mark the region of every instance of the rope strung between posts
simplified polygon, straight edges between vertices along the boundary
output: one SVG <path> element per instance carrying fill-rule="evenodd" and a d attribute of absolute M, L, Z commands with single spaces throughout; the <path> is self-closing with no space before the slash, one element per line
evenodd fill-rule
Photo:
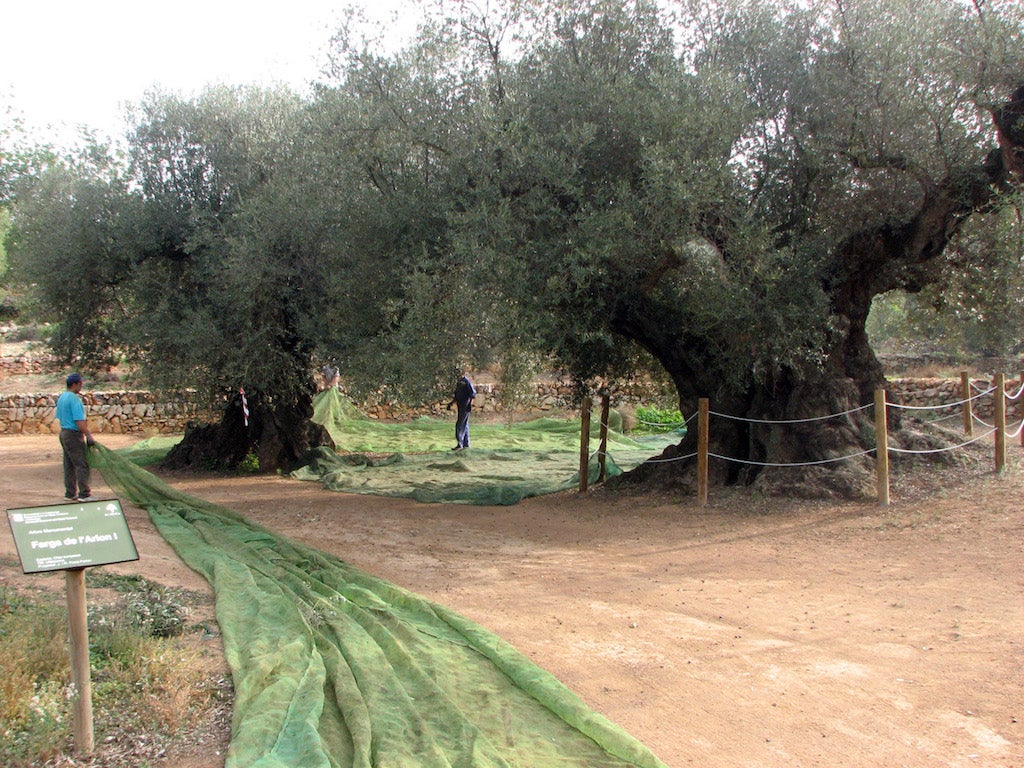
<path fill-rule="evenodd" d="M 648 426 L 663 427 L 678 429 L 686 424 L 686 420 L 679 422 L 654 422 L 641 419 L 638 419 L 638 423 Z"/>
<path fill-rule="evenodd" d="M 767 468 L 808 467 L 834 464 L 873 455 L 877 457 L 879 480 L 879 497 L 883 504 L 888 505 L 888 454 L 921 455 L 945 453 L 961 449 L 996 434 L 997 471 L 1002 468 L 1003 436 L 1020 436 L 1024 431 L 1024 418 L 1012 433 L 1006 430 L 1001 403 L 1016 400 L 1024 396 L 1024 377 L 1016 393 L 1009 395 L 1005 393 L 1002 376 L 998 375 L 995 386 L 982 389 L 964 379 L 965 390 L 975 390 L 978 394 L 956 401 L 934 405 L 917 406 L 886 402 L 884 391 L 877 391 L 875 402 L 832 414 L 796 419 L 760 419 L 744 417 L 708 410 L 706 399 L 702 399 L 700 410 L 686 419 L 680 424 L 639 420 L 642 425 L 680 429 L 700 417 L 698 450 L 692 453 L 671 458 L 647 459 L 645 463 L 667 463 L 697 459 L 698 471 L 698 499 L 702 505 L 707 502 L 707 462 L 710 458 L 742 465 Z M 788 425 L 812 423 L 847 417 L 873 409 L 880 442 L 876 447 L 840 456 L 810 461 L 778 462 L 757 461 L 718 454 L 708 450 L 708 422 L 712 416 L 736 422 L 766 425 Z M 888 445 L 885 413 L 889 408 L 910 411 L 933 411 L 960 409 L 968 423 L 976 421 L 984 425 L 987 431 L 955 445 L 932 449 L 908 449 Z M 1004 400 L 996 402 L 998 426 L 988 424 L 975 416 L 968 405 L 973 401 L 990 395 L 1001 389 Z M 607 452 L 599 449 L 590 458 L 607 456 Z M 602 431 L 609 429 L 606 420 L 601 420 Z M 951 416 L 932 419 L 935 423 Z M 972 432 L 965 426 L 968 436 Z"/>
<path fill-rule="evenodd" d="M 888 450 L 893 453 L 910 454 L 937 454 L 958 449 L 978 441 L 995 433 L 995 427 L 987 432 L 957 445 L 934 449 L 906 449 L 889 446 Z"/>
<path fill-rule="evenodd" d="M 671 431 L 674 429 L 680 429 L 685 426 L 698 415 L 694 413 L 691 417 L 687 418 L 680 422 L 651 422 L 642 420 L 638 420 L 638 423 L 650 426 L 654 426 L 671 427 L 671 429 L 665 431 Z M 600 421 L 598 425 L 606 430 L 611 429 L 609 421 Z"/>
<path fill-rule="evenodd" d="M 874 453 L 876 449 L 868 449 L 863 451 L 834 458 L 804 462 L 762 462 L 725 456 L 709 452 L 707 457 L 750 466 L 771 467 L 775 468 L 784 467 L 799 467 L 812 466 L 836 463 Z M 747 423 L 764 424 L 789 424 L 810 423 L 843 417 L 873 408 L 873 404 L 867 404 L 844 411 L 823 416 L 800 419 L 775 420 L 757 419 L 734 416 L 713 411 L 709 411 L 709 416 L 716 416 L 730 420 Z"/>
<path fill-rule="evenodd" d="M 893 403 L 887 403 L 887 408 L 894 409 L 922 411 L 937 411 L 941 409 L 950 409 L 967 404 L 996 392 L 997 387 L 993 386 L 983 390 L 977 387 L 972 382 L 971 387 L 977 390 L 978 394 L 965 399 L 937 405 L 921 406 L 916 406 Z M 972 410 L 970 417 L 974 423 L 979 424 L 990 430 L 981 437 L 993 434 L 997 428 L 994 424 L 990 424 L 979 417 Z M 1019 437 L 1024 429 L 1024 418 L 1013 431 L 1004 430 L 1004 434 L 1008 437 Z M 1024 385 L 1023 383 L 1013 395 L 1004 394 L 1005 400 L 1014 401 L 1019 399 L 1024 392 Z M 976 441 L 972 440 L 946 449 L 939 449 L 923 452 L 928 453 L 937 453 L 947 450 L 953 450 Z M 907 453 L 916 452 L 904 449 L 890 448 L 892 452 Z M 955 414 L 946 417 L 941 417 L 931 421 L 937 422 L 956 417 Z"/>
<path fill-rule="evenodd" d="M 980 393 L 979 397 L 995 391 L 995 387 L 994 386 L 984 390 L 980 387 L 972 382 L 970 382 L 970 387 Z M 1024 382 L 1023 382 L 1014 395 L 1005 395 L 1006 399 L 1011 400 L 1016 400 L 1021 397 L 1022 393 L 1024 393 Z"/>
<path fill-rule="evenodd" d="M 989 435 L 997 429 L 995 425 L 986 422 L 975 414 L 971 414 L 973 422 L 982 425 L 990 430 Z M 1019 436 L 1024 428 L 1024 421 L 1023 419 L 1013 432 L 1011 432 L 1004 430 L 1004 433 L 1009 437 L 1015 437 Z"/>
<path fill-rule="evenodd" d="M 996 428 L 994 424 L 990 424 L 986 422 L 976 414 L 972 413 L 971 416 L 973 422 L 981 425 L 987 428 L 994 430 Z"/>
<path fill-rule="evenodd" d="M 669 463 L 694 458 L 697 456 L 697 452 L 693 452 L 693 453 L 682 456 L 664 459 L 648 459 L 644 462 L 645 464 L 664 463 Z"/>
<path fill-rule="evenodd" d="M 666 459 L 655 459 L 653 458 L 644 460 L 642 464 L 669 463 L 694 458 L 698 455 L 695 451 L 693 453 L 683 456 Z M 600 456 L 600 451 L 595 451 L 588 457 L 592 460 Z"/>
<path fill-rule="evenodd" d="M 665 459 L 648 459 L 644 461 L 645 464 L 664 463 L 668 463 L 690 459 L 696 457 L 697 453 L 695 452 L 687 455 Z M 697 413 L 694 414 L 678 423 L 672 422 L 671 425 L 678 429 L 689 424 L 693 420 L 697 418 Z M 602 455 L 606 457 L 610 455 L 607 450 L 602 452 L 599 448 L 588 458 L 592 461 L 595 457 L 599 459 Z M 600 422 L 600 426 L 605 430 L 610 428 L 608 422 Z M 651 422 L 645 422 L 642 421 L 639 423 L 652 424 Z"/>
<path fill-rule="evenodd" d="M 872 448 L 858 452 L 828 459 L 802 462 L 762 462 L 726 456 L 711 452 L 707 453 L 709 457 L 742 465 L 775 468 L 816 466 L 837 463 L 877 453 L 876 449 Z M 742 422 L 764 424 L 789 424 L 815 422 L 843 416 L 873 408 L 873 404 L 868 404 L 850 410 L 825 416 L 791 420 L 768 420 L 739 417 L 710 411 L 710 415 Z M 943 448 L 918 450 L 889 447 L 890 452 L 905 454 L 935 454 L 957 450 L 987 437 L 995 432 L 995 427 L 974 416 L 975 420 L 987 427 L 988 431 L 968 441 Z M 898 408 L 906 410 L 937 410 L 941 408 L 960 406 L 970 401 L 991 393 L 995 388 L 990 388 L 971 398 L 937 406 L 910 406 L 895 404 L 886 404 L 892 408 Z M 647 459 L 644 463 L 648 464 L 677 462 L 692 459 L 697 456 L 697 452 L 666 459 Z M 1023 420 L 1014 433 L 1006 433 L 1011 437 L 1018 436 L 1024 428 Z M 682 423 L 687 426 L 698 414 L 693 414 Z M 592 458 L 600 455 L 600 451 L 593 453 Z"/>
<path fill-rule="evenodd" d="M 875 453 L 875 449 L 872 448 L 859 452 L 829 459 L 819 460 L 815 461 L 782 463 L 760 462 L 724 456 L 709 452 L 707 456 L 723 460 L 746 465 L 768 467 L 796 467 L 811 466 L 835 463 L 849 459 Z"/>
<path fill-rule="evenodd" d="M 776 420 L 757 419 L 735 416 L 713 411 L 709 411 L 709 415 L 716 416 L 730 420 L 749 423 L 766 424 L 788 424 L 807 423 L 832 419 L 850 415 L 874 407 L 870 404 L 866 404 L 846 411 L 823 416 L 800 419 Z"/>
<path fill-rule="evenodd" d="M 995 391 L 994 386 L 991 389 L 985 390 L 974 396 L 949 403 L 945 403 L 936 405 L 918 406 L 900 404 L 896 403 L 887 403 L 887 407 L 891 409 L 912 410 L 938 410 L 962 406 L 979 399 Z"/>

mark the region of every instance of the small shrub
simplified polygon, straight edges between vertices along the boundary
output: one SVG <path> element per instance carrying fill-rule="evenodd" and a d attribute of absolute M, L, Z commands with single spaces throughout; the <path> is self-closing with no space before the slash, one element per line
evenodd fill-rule
<path fill-rule="evenodd" d="M 124 595 L 119 606 L 98 610 L 93 619 L 98 628 L 114 628 L 125 623 L 146 637 L 174 637 L 183 633 L 190 610 L 184 603 L 189 596 L 184 590 L 168 588 L 135 575 L 124 576 L 113 574 L 107 575 L 102 573 L 90 581 L 95 585 L 113 588 Z"/>
<path fill-rule="evenodd" d="M 638 406 L 636 413 L 637 421 L 636 432 L 651 434 L 659 434 L 676 430 L 684 427 L 684 419 L 679 409 L 660 408 L 653 406 Z"/>
<path fill-rule="evenodd" d="M 248 453 L 245 457 L 237 466 L 237 470 L 243 474 L 255 474 L 260 472 L 260 464 L 258 456 L 254 453 Z"/>
<path fill-rule="evenodd" d="M 38 605 L 5 589 L 0 597 L 0 738 L 0 765 L 15 767 L 33 764 L 33 760 L 46 760 L 61 752 L 69 730 L 69 662 L 65 644 L 66 622 L 58 604 Z"/>
<path fill-rule="evenodd" d="M 71 727 L 71 686 L 53 681 L 40 681 L 31 686 L 28 706 L 24 714 L 16 720 L 4 722 L 0 720 L 0 733 L 4 736 L 0 741 L 0 763 L 11 768 L 34 766 L 57 757 L 64 751 L 69 743 Z"/>

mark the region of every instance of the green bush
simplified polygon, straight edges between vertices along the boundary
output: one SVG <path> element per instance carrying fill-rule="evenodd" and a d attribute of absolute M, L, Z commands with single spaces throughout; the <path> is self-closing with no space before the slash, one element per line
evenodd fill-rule
<path fill-rule="evenodd" d="M 258 456 L 254 453 L 248 453 L 242 461 L 237 466 L 237 472 L 244 474 L 255 474 L 260 472 L 260 464 Z"/>
<path fill-rule="evenodd" d="M 680 429 L 684 427 L 684 419 L 679 409 L 663 408 L 652 406 L 638 406 L 636 414 L 638 422 L 634 432 L 650 434 L 658 434 Z"/>

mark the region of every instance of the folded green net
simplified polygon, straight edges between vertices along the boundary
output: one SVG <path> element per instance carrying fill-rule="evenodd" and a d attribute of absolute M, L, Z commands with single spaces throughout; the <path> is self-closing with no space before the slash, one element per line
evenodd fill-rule
<path fill-rule="evenodd" d="M 409 768 L 577 766 L 581 768 L 654 767 L 663 765 L 647 748 L 611 722 L 590 710 L 577 696 L 498 637 L 449 610 L 363 572 L 330 555 L 288 540 L 252 523 L 235 512 L 183 494 L 125 458 L 97 445 L 90 457 L 116 493 L 147 510 L 155 525 L 184 561 L 211 583 L 236 694 L 227 768 L 397 767 Z"/>

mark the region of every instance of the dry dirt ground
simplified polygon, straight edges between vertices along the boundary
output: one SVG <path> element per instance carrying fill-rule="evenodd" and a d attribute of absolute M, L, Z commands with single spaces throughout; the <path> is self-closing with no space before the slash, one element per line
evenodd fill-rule
<path fill-rule="evenodd" d="M 1024 521 L 1020 507 L 1024 475 L 1020 446 L 1013 445 L 1009 472 L 997 477 L 987 465 L 927 488 L 894 484 L 891 504 L 789 502 L 715 493 L 704 510 L 687 500 L 647 494 L 567 493 L 500 508 L 429 504 L 326 492 L 316 485 L 274 477 L 247 478 L 174 475 L 165 477 L 187 493 L 233 508 L 264 526 L 333 554 L 467 616 L 501 635 L 576 691 L 586 702 L 642 740 L 670 767 L 979 766 L 1024 767 Z M 0 494 L 6 509 L 61 501 L 59 446 L 55 437 L 0 437 Z M 141 560 L 108 568 L 195 590 L 206 588 L 157 535 L 143 510 L 125 505 Z M 16 558 L 9 528 L 0 532 L 0 585 L 24 582 Z M 168 759 L 165 768 L 214 768 L 224 763 L 211 749 L 206 755 Z M 100 441 L 115 449 L 133 438 L 110 436 Z"/>

